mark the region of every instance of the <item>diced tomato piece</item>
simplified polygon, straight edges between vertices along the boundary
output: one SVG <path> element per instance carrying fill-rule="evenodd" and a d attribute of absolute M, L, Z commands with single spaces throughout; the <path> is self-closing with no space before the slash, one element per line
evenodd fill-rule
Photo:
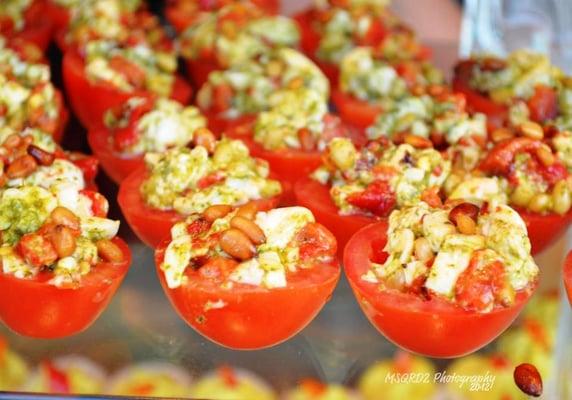
<path fill-rule="evenodd" d="M 384 181 L 377 180 L 368 185 L 364 191 L 359 193 L 354 193 L 347 197 L 347 201 L 352 205 L 370 212 L 377 216 L 384 217 L 388 216 L 396 204 L 396 197 L 389 184 Z"/>
<path fill-rule="evenodd" d="M 84 177 L 85 181 L 92 182 L 96 178 L 98 171 L 99 165 L 99 161 L 96 157 L 92 156 L 85 155 L 80 153 L 74 153 L 70 155 L 70 159 L 76 166 L 82 170 Z"/>
<path fill-rule="evenodd" d="M 206 279 L 216 284 L 219 284 L 225 281 L 227 278 L 234 270 L 238 264 L 235 260 L 230 259 L 223 257 L 217 257 L 208 260 L 205 264 L 199 267 L 198 273 L 201 278 Z"/>
<path fill-rule="evenodd" d="M 319 223 L 309 223 L 296 234 L 294 241 L 299 247 L 299 255 L 302 260 L 314 260 L 318 258 L 329 257 L 333 257 L 337 251 L 337 243 L 335 238 L 329 230 Z"/>
<path fill-rule="evenodd" d="M 531 152 L 542 146 L 542 142 L 540 141 L 525 137 L 518 137 L 510 140 L 506 140 L 499 143 L 491 150 L 487 156 L 481 163 L 479 169 L 485 172 L 497 175 L 502 175 L 506 176 L 510 171 L 510 167 L 517 153 Z"/>
<path fill-rule="evenodd" d="M 141 383 L 134 385 L 130 387 L 129 392 L 138 395 L 143 396 L 147 396 L 153 393 L 153 391 L 155 387 L 152 383 L 148 382 L 144 382 L 146 383 Z"/>
<path fill-rule="evenodd" d="M 129 125 L 127 127 L 115 130 L 113 136 L 114 147 L 119 151 L 123 151 L 136 144 L 139 136 L 133 126 Z"/>
<path fill-rule="evenodd" d="M 192 237 L 196 237 L 205 232 L 209 229 L 211 225 L 207 220 L 203 218 L 199 218 L 187 226 L 187 231 Z"/>
<path fill-rule="evenodd" d="M 309 378 L 301 380 L 300 385 L 303 391 L 311 398 L 316 398 L 320 396 L 326 392 L 327 386 L 323 383 L 315 379 Z"/>
<path fill-rule="evenodd" d="M 526 318 L 523 322 L 523 326 L 526 332 L 528 332 L 535 342 L 545 349 L 546 351 L 550 351 L 550 346 L 545 327 L 539 322 L 535 320 L 530 318 Z"/>
<path fill-rule="evenodd" d="M 204 189 L 213 185 L 223 180 L 225 176 L 221 173 L 219 172 L 215 172 L 200 179 L 197 183 L 197 187 L 200 189 Z"/>
<path fill-rule="evenodd" d="M 495 354 L 490 356 L 490 361 L 492 365 L 495 369 L 504 369 L 509 367 L 510 365 L 509 360 L 503 355 L 499 354 Z"/>
<path fill-rule="evenodd" d="M 214 110 L 218 112 L 222 112 L 230 108 L 232 103 L 233 94 L 233 90 L 231 86 L 226 84 L 222 84 L 215 87 L 213 96 L 214 102 L 213 106 Z"/>
<path fill-rule="evenodd" d="M 566 179 L 569 174 L 564 164 L 560 162 L 556 162 L 549 166 L 545 166 L 539 163 L 539 171 L 545 181 L 552 187 L 558 182 Z"/>
<path fill-rule="evenodd" d="M 219 366 L 218 373 L 219 375 L 222 379 L 226 386 L 231 387 L 235 387 L 238 385 L 239 381 L 233 368 L 229 366 L 225 365 L 224 365 L 220 367 Z"/>
<path fill-rule="evenodd" d="M 382 23 L 379 19 L 374 19 L 371 24 L 369 28 L 362 38 L 359 39 L 359 45 L 364 46 L 374 46 L 380 43 L 384 39 L 387 34 L 387 31 Z"/>
<path fill-rule="evenodd" d="M 17 252 L 30 264 L 35 267 L 41 267 L 51 265 L 58 259 L 58 255 L 50 241 L 46 238 L 36 233 L 29 233 L 22 236 L 16 247 Z"/>
<path fill-rule="evenodd" d="M 144 86 L 146 79 L 146 75 L 144 70 L 137 65 L 121 56 L 115 56 L 110 59 L 109 64 L 110 68 L 123 75 L 131 84 L 137 88 L 140 88 Z"/>
<path fill-rule="evenodd" d="M 404 61 L 395 67 L 397 74 L 404 79 L 409 87 L 413 86 L 417 81 L 417 79 L 420 74 L 420 67 L 418 63 Z"/>
<path fill-rule="evenodd" d="M 91 207 L 93 215 L 97 217 L 106 217 L 109 209 L 109 205 L 107 199 L 101 194 L 97 192 L 90 190 L 84 189 L 79 192 L 90 199 L 92 204 Z"/>
<path fill-rule="evenodd" d="M 542 123 L 557 117 L 558 113 L 558 97 L 556 92 L 553 88 L 543 85 L 536 86 L 534 95 L 528 100 L 527 105 L 530 111 L 531 119 L 537 122 Z"/>
<path fill-rule="evenodd" d="M 384 250 L 385 246 L 387 240 L 384 238 L 379 239 L 372 240 L 371 247 L 371 254 L 370 258 L 373 263 L 384 264 L 389 256 L 389 254 Z"/>
<path fill-rule="evenodd" d="M 66 373 L 57 368 L 53 363 L 47 361 L 43 363 L 43 367 L 47 374 L 49 390 L 52 393 L 70 393 L 70 384 L 69 379 Z"/>
<path fill-rule="evenodd" d="M 473 257 L 469 266 L 458 278 L 455 289 L 455 296 L 459 305 L 465 309 L 479 312 L 488 310 L 495 304 L 495 300 L 499 298 L 499 293 L 507 283 L 503 264 L 499 261 L 495 261 L 487 265 L 479 266 L 479 258 L 478 253 Z"/>

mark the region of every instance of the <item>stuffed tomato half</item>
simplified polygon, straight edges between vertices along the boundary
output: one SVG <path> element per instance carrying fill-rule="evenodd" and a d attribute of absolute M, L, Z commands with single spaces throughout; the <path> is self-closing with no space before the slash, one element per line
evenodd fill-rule
<path fill-rule="evenodd" d="M 27 136 L 20 137 L 13 135 L 4 141 L 3 147 L 10 156 L 3 175 L 4 189 L 0 197 L 0 225 L 3 229 L 1 255 L 0 288 L 3 294 L 0 304 L 0 320 L 11 329 L 22 335 L 43 338 L 55 338 L 68 336 L 81 332 L 94 322 L 106 307 L 126 274 L 130 263 L 130 253 L 126 244 L 116 236 L 120 223 L 106 218 L 108 203 L 103 196 L 87 188 L 84 172 L 69 160 L 59 158 L 37 146 L 29 144 Z"/>
<path fill-rule="evenodd" d="M 112 41 L 92 41 L 86 45 L 84 56 L 73 49 L 65 53 L 63 61 L 63 78 L 66 91 L 73 109 L 84 126 L 91 130 L 104 127 L 103 118 L 107 110 L 117 108 L 133 97 L 147 97 L 155 95 L 172 98 L 183 104 L 188 102 L 192 94 L 191 88 L 176 72 L 177 63 L 175 54 L 171 51 L 159 51 L 145 45 L 129 46 Z"/>
<path fill-rule="evenodd" d="M 121 183 L 118 196 L 118 202 L 127 221 L 139 238 L 148 245 L 155 248 L 168 237 L 172 225 L 194 212 L 201 212 L 211 205 L 222 204 L 240 205 L 251 202 L 259 203 L 261 209 L 277 206 L 283 188 L 278 181 L 270 179 L 268 165 L 265 161 L 251 157 L 247 148 L 241 141 L 225 139 L 216 142 L 213 134 L 206 130 L 194 133 L 194 148 L 183 147 L 171 149 L 162 153 L 148 153 L 145 157 L 145 167 L 132 173 Z"/>
<path fill-rule="evenodd" d="M 529 120 L 547 127 L 553 125 L 561 130 L 569 129 L 571 108 L 568 95 L 572 89 L 570 79 L 559 69 L 551 64 L 549 59 L 544 55 L 525 50 L 520 50 L 509 54 L 505 59 L 489 56 L 481 56 L 461 61 L 457 64 L 453 81 L 454 89 L 465 94 L 469 107 L 474 111 L 486 114 L 488 118 L 490 131 L 506 125 L 515 125 L 525 120 Z"/>
<path fill-rule="evenodd" d="M 530 254 L 530 247 L 525 224 L 516 211 L 507 206 L 485 203 L 480 206 L 469 202 L 457 201 L 447 206 L 434 209 L 422 201 L 418 205 L 392 212 L 387 230 L 385 225 L 372 225 L 362 229 L 349 241 L 344 253 L 344 266 L 348 279 L 360 306 L 373 325 L 386 337 L 397 345 L 410 351 L 433 357 L 458 357 L 475 351 L 492 341 L 512 323 L 537 287 L 539 270 Z"/>
<path fill-rule="evenodd" d="M 93 129 L 88 132 L 88 141 L 93 152 L 100 161 L 104 171 L 118 184 L 132 172 L 144 166 L 144 155 L 149 152 L 162 152 L 175 147 L 182 147 L 193 142 L 194 132 L 205 129 L 206 121 L 197 108 L 192 106 L 183 106 L 176 101 L 164 98 L 132 97 L 117 109 L 110 110 L 105 114 L 104 123 L 106 128 L 98 129 Z"/>
<path fill-rule="evenodd" d="M 429 51 L 418 42 L 413 31 L 402 22 L 386 7 L 387 1 L 349 1 L 343 2 L 333 1 L 321 2 L 313 7 L 294 16 L 301 33 L 301 49 L 319 65 L 329 79 L 333 88 L 338 84 L 340 73 L 339 67 L 346 55 L 357 47 L 368 47 L 387 58 L 414 59 L 425 59 L 429 57 Z"/>
<path fill-rule="evenodd" d="M 43 53 L 47 48 L 51 39 L 53 25 L 51 20 L 44 17 L 47 9 L 46 0 L 16 0 L 14 1 L 4 1 L 0 2 L 0 35 L 7 38 L 18 38 L 35 44 Z"/>
<path fill-rule="evenodd" d="M 169 0 L 165 9 L 165 16 L 167 20 L 175 29 L 179 33 L 185 31 L 194 21 L 201 12 L 210 12 L 215 11 L 234 2 L 239 2 L 236 0 L 217 0 L 211 1 L 189 0 Z M 260 9 L 269 14 L 278 14 L 280 6 L 280 0 L 250 0 L 249 2 Z"/>
<path fill-rule="evenodd" d="M 358 47 L 347 54 L 341 61 L 341 71 L 338 86 L 333 90 L 332 99 L 342 119 L 347 123 L 363 129 L 373 124 L 378 116 L 394 106 L 395 102 L 412 94 L 423 94 L 429 86 L 442 84 L 443 79 L 442 74 L 429 61 L 404 58 L 395 55 L 391 56 L 372 48 L 366 47 Z M 395 36 L 397 43 L 387 44 L 391 49 L 400 48 L 399 40 L 396 39 L 401 36 Z M 384 84 L 378 84 L 381 78 Z"/>
<path fill-rule="evenodd" d="M 328 230 L 315 222 L 312 212 L 302 207 L 279 208 L 261 211 L 251 205 L 235 208 L 225 205 L 215 205 L 200 213 L 191 214 L 186 220 L 175 225 L 171 231 L 171 237 L 156 250 L 157 273 L 167 295 L 180 316 L 200 334 L 221 345 L 235 349 L 259 349 L 279 344 L 301 331 L 317 314 L 332 294 L 341 272 L 336 257 L 336 240 Z"/>
<path fill-rule="evenodd" d="M 321 164 L 322 150 L 330 140 L 336 137 L 350 137 L 353 132 L 345 128 L 339 118 L 329 113 L 326 100 L 319 92 L 309 89 L 299 87 L 291 90 L 278 91 L 274 94 L 273 105 L 271 109 L 260 113 L 253 124 L 242 125 L 224 133 L 230 137 L 242 140 L 248 147 L 252 155 L 266 160 L 269 164 L 271 170 L 282 183 L 285 189 L 286 201 L 293 201 L 293 186 L 296 181 L 307 176 Z M 356 142 L 362 142 L 359 135 L 355 135 Z"/>
<path fill-rule="evenodd" d="M 248 60 L 224 70 L 216 71 L 209 74 L 208 80 L 199 90 L 197 94 L 197 104 L 208 119 L 209 128 L 218 134 L 233 128 L 255 120 L 258 113 L 269 110 L 277 100 L 277 92 L 303 86 L 318 93 L 327 101 L 329 94 L 329 84 L 326 78 L 315 64 L 300 52 L 289 48 L 280 48 L 269 51 L 256 59 Z"/>
<path fill-rule="evenodd" d="M 297 203 L 311 209 L 319 222 L 323 224 L 335 234 L 341 250 L 355 232 L 366 225 L 385 220 L 394 209 L 413 205 L 422 199 L 432 203 L 441 204 L 440 192 L 451 170 L 451 162 L 438 151 L 432 148 L 424 146 L 416 147 L 407 143 L 397 145 L 385 140 L 371 141 L 359 151 L 348 138 L 335 138 L 330 141 L 322 158 L 323 164 L 308 177 L 300 179 L 295 185 L 295 195 Z"/>
<path fill-rule="evenodd" d="M 2 90 L 0 97 L 0 116 L 5 126 L 16 130 L 21 130 L 27 127 L 39 129 L 50 134 L 58 141 L 62 138 L 68 118 L 68 112 L 64 105 L 62 93 L 51 83 L 50 68 L 36 52 L 26 50 L 26 45 L 16 41 L 6 41 L 0 37 L 0 59 L 2 59 L 2 69 L 0 73 L 0 83 Z"/>
<path fill-rule="evenodd" d="M 188 74 L 192 77 L 195 87 L 201 87 L 208 79 L 209 74 L 213 71 L 224 69 L 252 60 L 267 53 L 270 49 L 289 47 L 296 48 L 299 40 L 299 34 L 296 24 L 286 16 L 270 15 L 266 14 L 263 10 L 248 2 L 233 2 L 215 11 L 199 13 L 188 28 L 181 33 L 180 38 L 181 53 L 185 60 Z"/>

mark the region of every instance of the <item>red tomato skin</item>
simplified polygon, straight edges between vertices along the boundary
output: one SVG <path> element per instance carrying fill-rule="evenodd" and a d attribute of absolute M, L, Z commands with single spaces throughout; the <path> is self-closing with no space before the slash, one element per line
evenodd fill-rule
<path fill-rule="evenodd" d="M 344 216 L 340 215 L 338 209 L 332 200 L 329 191 L 329 186 L 325 186 L 309 178 L 302 178 L 294 185 L 294 192 L 297 204 L 310 209 L 314 215 L 317 221 L 323 225 L 331 231 L 337 239 L 339 256 L 342 256 L 345 245 L 354 234 L 362 228 L 369 225 L 381 221 L 377 218 L 363 215 Z M 385 221 L 380 223 L 388 223 Z"/>
<path fill-rule="evenodd" d="M 546 215 L 535 213 L 525 210 L 516 208 L 527 227 L 529 237 L 531 242 L 532 248 L 531 252 L 534 256 L 547 248 L 557 240 L 561 236 L 565 233 L 568 227 L 572 222 L 572 211 L 569 211 L 567 214 L 563 215 L 552 213 Z"/>
<path fill-rule="evenodd" d="M 46 11 L 48 18 L 52 21 L 53 29 L 56 34 L 61 30 L 65 30 L 69 24 L 70 18 L 70 14 L 67 8 L 59 5 L 51 0 L 47 1 Z"/>
<path fill-rule="evenodd" d="M 332 295 L 340 276 L 340 268 L 337 260 L 330 263 L 317 265 L 309 269 L 301 269 L 295 274 L 289 276 L 288 286 L 284 288 L 266 289 L 243 284 L 235 284 L 232 290 L 224 290 L 211 282 L 197 279 L 198 274 L 194 275 L 183 285 L 175 289 L 168 288 L 163 272 L 160 268 L 168 242 L 164 242 L 155 253 L 156 270 L 162 286 L 169 300 L 179 315 L 184 320 L 201 335 L 222 346 L 238 350 L 250 350 L 267 348 L 281 343 L 294 336 L 308 325 L 319 312 Z M 220 302 L 224 302 L 224 307 L 208 309 L 205 304 Z"/>
<path fill-rule="evenodd" d="M 457 92 L 464 94 L 467 102 L 468 108 L 473 112 L 479 112 L 487 115 L 487 128 L 489 132 L 495 129 L 506 125 L 508 118 L 508 108 L 501 104 L 496 103 L 486 96 L 471 88 L 469 83 L 472 73 L 474 62 L 470 60 L 466 60 L 459 63 L 455 68 L 454 76 L 452 82 L 453 89 Z"/>
<path fill-rule="evenodd" d="M 563 272 L 564 285 L 566 290 L 567 296 L 571 305 L 572 305 L 572 251 L 570 251 L 567 256 L 565 260 Z"/>
<path fill-rule="evenodd" d="M 149 91 L 137 90 L 130 92 L 123 92 L 118 90 L 110 84 L 104 83 L 93 83 L 88 80 L 84 70 L 85 64 L 77 51 L 73 50 L 69 50 L 64 54 L 62 68 L 64 84 L 69 101 L 73 110 L 83 125 L 89 129 L 98 129 L 104 127 L 103 120 L 104 113 L 110 108 L 114 108 L 119 106 L 132 97 L 149 97 L 154 96 Z M 176 76 L 171 95 L 171 98 L 183 104 L 187 104 L 192 96 L 192 89 L 180 76 Z"/>
<path fill-rule="evenodd" d="M 88 142 L 91 149 L 94 154 L 99 160 L 104 171 L 115 183 L 120 184 L 129 174 L 138 169 L 144 167 L 144 154 L 129 157 L 125 156 L 115 150 L 111 141 L 112 135 L 111 130 L 103 129 L 91 130 L 88 133 Z"/>
<path fill-rule="evenodd" d="M 24 28 L 20 31 L 16 31 L 12 29 L 4 29 L 0 30 L 0 34 L 8 38 L 19 38 L 35 44 L 42 52 L 45 52 L 50 43 L 53 27 L 53 23 L 49 18 L 45 18 L 45 14 L 47 10 L 47 6 L 45 0 L 35 0 L 24 13 Z"/>
<path fill-rule="evenodd" d="M 146 245 L 155 249 L 161 242 L 170 237 L 170 230 L 174 224 L 184 219 L 186 216 L 173 211 L 165 211 L 149 207 L 144 201 L 141 195 L 140 190 L 141 185 L 148 177 L 148 173 L 144 167 L 133 172 L 121 182 L 117 200 L 124 217 L 131 228 L 141 241 L 143 241 Z M 269 209 L 277 206 L 281 197 L 274 197 L 274 198 L 258 200 L 261 209 Z"/>
<path fill-rule="evenodd" d="M 381 291 L 378 284 L 363 281 L 362 276 L 369 268 L 372 241 L 386 238 L 386 225 L 373 224 L 357 232 L 347 244 L 344 254 L 344 270 L 358 303 L 367 317 L 383 336 L 398 346 L 412 352 L 436 358 L 450 358 L 463 356 L 478 350 L 496 338 L 513 322 L 532 295 L 532 291 L 528 292 L 518 292 L 513 307 L 499 308 L 487 313 L 478 313 L 466 311 L 448 302 L 435 298 L 425 301 L 415 295 L 393 291 Z M 536 290 L 537 281 L 532 290 Z"/>
<path fill-rule="evenodd" d="M 62 92 L 58 89 L 55 89 L 55 99 L 57 104 L 58 112 L 57 122 L 56 129 L 53 133 L 53 137 L 56 142 L 59 143 L 62 141 L 67 125 L 69 121 L 69 111 L 65 105 Z"/>
<path fill-rule="evenodd" d="M 375 120 L 382 111 L 380 106 L 373 105 L 365 101 L 360 100 L 350 95 L 345 93 L 338 89 L 332 89 L 332 100 L 342 119 L 345 123 L 364 129 L 374 124 Z"/>
<path fill-rule="evenodd" d="M 223 69 L 222 67 L 214 57 L 207 57 L 209 58 L 191 59 L 185 59 L 185 65 L 187 73 L 191 78 L 195 88 L 200 88 L 208 81 L 208 77 L 210 73 L 214 71 Z"/>
<path fill-rule="evenodd" d="M 240 116 L 240 117 L 234 119 L 230 119 L 226 118 L 219 113 L 213 111 L 207 110 L 201 110 L 202 114 L 206 117 L 208 122 L 207 124 L 209 129 L 219 138 L 224 132 L 233 130 L 240 126 L 248 124 L 252 124 L 256 119 L 256 115 L 249 114 Z"/>
<path fill-rule="evenodd" d="M 77 288 L 61 288 L 48 284 L 46 279 L 19 279 L 11 275 L 0 273 L 0 291 L 2 295 L 0 302 L 0 320 L 12 330 L 21 335 L 37 338 L 44 338 L 49 339 L 67 337 L 84 331 L 97 319 L 107 306 L 120 285 L 128 270 L 131 260 L 131 253 L 126 243 L 117 237 L 112 241 L 121 248 L 125 257 L 123 262 L 115 264 L 101 262 L 94 267 L 90 273 L 82 278 L 81 285 Z"/>

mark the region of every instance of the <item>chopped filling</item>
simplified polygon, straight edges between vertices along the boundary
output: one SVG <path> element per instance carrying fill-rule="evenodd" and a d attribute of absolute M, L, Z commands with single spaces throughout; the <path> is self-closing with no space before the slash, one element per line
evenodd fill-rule
<path fill-rule="evenodd" d="M 335 138 L 328 145 L 325 164 L 313 173 L 312 177 L 323 184 L 331 184 L 330 194 L 341 215 L 361 214 L 384 217 L 388 216 L 393 209 L 416 204 L 421 199 L 429 199 L 440 204 L 439 191 L 451 171 L 451 162 L 443 157 L 441 153 L 432 148 L 418 148 L 406 143 L 398 145 L 371 142 L 359 152 L 349 139 Z"/>
<path fill-rule="evenodd" d="M 380 284 L 380 290 L 396 290 L 417 295 L 425 299 L 435 297 L 443 299 L 470 311 L 485 313 L 499 307 L 508 307 L 515 303 L 516 292 L 531 290 L 538 279 L 539 270 L 530 253 L 531 247 L 525 224 L 516 211 L 505 205 L 489 206 L 485 204 L 481 207 L 461 201 L 456 205 L 443 208 L 432 208 L 427 203 L 421 202 L 414 206 L 394 211 L 389 218 L 388 239 L 385 249 L 372 249 L 375 253 L 387 256 L 384 262 L 372 262 L 369 270 L 362 279 Z"/>
<path fill-rule="evenodd" d="M 26 20 L 25 19 L 25 14 L 28 9 L 32 4 L 34 0 L 4 0 L 0 2 L 0 19 L 6 18 L 10 20 L 12 24 L 12 28 L 16 31 L 22 31 L 25 27 Z"/>
<path fill-rule="evenodd" d="M 421 88 L 434 84 L 440 84 L 443 78 L 440 72 L 428 62 L 404 61 L 390 62 L 381 55 L 375 53 L 374 49 L 366 47 L 359 47 L 348 53 L 341 62 L 340 85 L 341 90 L 361 100 L 377 104 L 384 109 L 390 109 L 395 101 L 404 97 L 414 88 Z"/>
<path fill-rule="evenodd" d="M 217 142 L 211 134 L 207 144 L 202 140 L 203 145 L 198 145 L 192 149 L 186 147 L 171 149 L 163 153 L 147 153 L 145 159 L 149 172 L 149 176 L 141 187 L 141 193 L 146 204 L 151 207 L 163 210 L 174 210 L 182 214 L 201 212 L 211 205 L 220 204 L 240 205 L 253 200 L 268 199 L 279 195 L 282 190 L 279 182 L 268 178 L 269 170 L 267 162 L 250 157 L 248 148 L 239 140 L 223 139 Z"/>
<path fill-rule="evenodd" d="M 541 140 L 524 136 L 521 131 L 520 136 L 506 138 L 494 145 L 479 163 L 477 169 L 468 173 L 458 169 L 454 169 L 446 186 L 451 197 L 456 198 L 468 197 L 477 200 L 500 202 L 536 213 L 545 214 L 549 213 L 566 214 L 572 206 L 572 189 L 568 171 L 564 162 L 559 158 L 559 154 Z M 562 142 L 569 140 L 560 134 L 553 139 Z"/>
<path fill-rule="evenodd" d="M 355 399 L 355 394 L 349 389 L 339 384 L 327 384 L 317 380 L 309 378 L 302 380 L 298 386 L 287 393 L 285 400 L 350 400 Z"/>
<path fill-rule="evenodd" d="M 254 125 L 254 140 L 267 149 L 274 150 L 289 148 L 307 150 L 322 150 L 333 137 L 343 135 L 345 131 L 342 127 L 339 119 L 328 113 L 327 101 L 319 93 L 303 88 L 276 92 L 271 95 L 270 101 L 273 105 L 270 109 L 259 114 Z"/>
<path fill-rule="evenodd" d="M 327 263 L 333 261 L 336 251 L 336 244 L 334 236 L 321 225 L 316 223 L 313 215 L 308 209 L 301 207 L 291 207 L 274 209 L 259 212 L 253 202 L 249 204 L 234 210 L 229 206 L 217 205 L 207 209 L 202 213 L 191 214 L 186 220 L 175 225 L 171 231 L 172 239 L 165 252 L 165 257 L 161 267 L 170 288 L 176 288 L 186 283 L 190 279 L 210 277 L 214 282 L 227 290 L 238 284 L 243 284 L 268 288 L 287 287 L 288 276 L 295 273 L 300 268 L 311 268 L 318 263 Z"/>
<path fill-rule="evenodd" d="M 195 60 L 199 60 L 204 57 L 215 57 L 220 64 L 229 67 L 252 60 L 267 53 L 273 48 L 296 47 L 299 40 L 299 33 L 295 22 L 284 16 L 264 15 L 263 11 L 248 3 L 242 3 L 236 2 L 212 12 L 203 12 L 199 14 L 189 28 L 183 32 L 180 39 L 181 51 L 184 57 Z"/>
<path fill-rule="evenodd" d="M 111 110 L 106 114 L 105 121 L 106 125 L 113 133 L 112 141 L 114 149 L 125 155 L 138 155 L 149 152 L 161 152 L 174 147 L 182 147 L 192 142 L 195 131 L 206 126 L 206 119 L 195 106 L 184 106 L 176 101 L 164 98 L 153 100 L 137 97 L 132 97 L 117 110 Z"/>
<path fill-rule="evenodd" d="M 237 369 L 227 366 L 221 366 L 217 370 L 210 373 L 196 381 L 192 386 L 189 394 L 195 398 L 239 399 L 275 400 L 276 396 L 268 384 L 255 375 L 248 371 Z"/>
<path fill-rule="evenodd" d="M 229 118 L 235 118 L 245 114 L 254 114 L 266 110 L 270 107 L 271 95 L 279 91 L 303 86 L 316 92 L 327 100 L 329 93 L 329 83 L 321 71 L 314 63 L 301 53 L 295 50 L 287 48 L 280 48 L 262 55 L 256 60 L 250 60 L 227 69 L 210 73 L 207 81 L 197 93 L 197 102 L 201 109 L 222 113 Z"/>
<path fill-rule="evenodd" d="M 177 62 L 175 53 L 169 50 L 154 49 L 145 43 L 140 43 L 133 46 L 127 46 L 115 41 L 97 40 L 86 43 L 85 70 L 90 80 L 109 84 L 124 92 L 131 92 L 137 90 L 147 90 L 164 97 L 170 97 L 175 77 Z"/>
<path fill-rule="evenodd" d="M 5 42 L 0 40 L 0 125 L 14 129 L 18 131 L 28 127 L 38 128 L 52 134 L 59 128 L 59 116 L 62 109 L 62 100 L 50 80 L 49 66 L 26 61 L 18 52 L 7 47 Z"/>
<path fill-rule="evenodd" d="M 422 94 L 418 96 L 408 95 L 391 103 L 390 107 L 380 114 L 374 124 L 367 129 L 367 135 L 369 139 L 377 139 L 381 137 L 386 137 L 393 141 L 398 140 L 398 136 L 408 133 L 428 139 L 438 144 L 455 145 L 462 141 L 472 141 L 483 142 L 487 139 L 486 118 L 483 114 L 470 115 L 466 110 L 464 97 L 452 93 L 444 86 L 434 85 L 429 87 L 428 93 Z"/>
<path fill-rule="evenodd" d="M 135 43 L 144 42 L 154 48 L 170 46 L 168 37 L 158 18 L 145 11 L 134 11 L 141 2 L 137 1 L 132 4 L 119 0 L 88 0 L 87 4 L 73 8 L 69 25 L 65 38 L 66 42 L 82 46 L 92 40 L 112 40 L 124 43 Z"/>

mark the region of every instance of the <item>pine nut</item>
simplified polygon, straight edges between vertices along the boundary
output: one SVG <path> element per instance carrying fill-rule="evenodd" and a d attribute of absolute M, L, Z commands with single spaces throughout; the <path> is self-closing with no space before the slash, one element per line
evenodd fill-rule
<path fill-rule="evenodd" d="M 433 146 L 432 142 L 428 139 L 412 134 L 408 134 L 410 133 L 404 135 L 404 142 L 416 148 L 421 149 L 428 148 L 432 148 Z"/>
<path fill-rule="evenodd" d="M 220 246 L 222 250 L 232 257 L 242 261 L 252 258 L 255 254 L 255 247 L 247 236 L 242 231 L 232 228 L 222 233 L 220 240 Z"/>
<path fill-rule="evenodd" d="M 23 155 L 12 162 L 8 167 L 6 174 L 9 179 L 23 178 L 28 176 L 35 171 L 38 165 L 36 161 L 32 156 L 28 155 Z"/>
<path fill-rule="evenodd" d="M 551 208 L 551 202 L 552 198 L 549 195 L 542 193 L 534 195 L 527 207 L 533 212 L 537 213 L 541 213 Z"/>
<path fill-rule="evenodd" d="M 543 139 L 544 135 L 543 129 L 538 123 L 531 121 L 527 121 L 519 125 L 519 132 L 524 136 L 529 138 L 538 140 Z"/>
<path fill-rule="evenodd" d="M 264 233 L 260 227 L 256 225 L 253 221 L 244 217 L 238 216 L 234 216 L 230 222 L 230 226 L 239 230 L 245 234 L 254 244 L 259 245 L 265 242 L 266 238 Z"/>
<path fill-rule="evenodd" d="M 513 138 L 514 136 L 513 132 L 509 129 L 505 128 L 497 128 L 491 133 L 491 137 L 492 141 L 496 143 L 500 142 L 504 140 Z"/>
<path fill-rule="evenodd" d="M 563 180 L 556 183 L 553 189 L 552 193 L 553 211 L 558 214 L 563 215 L 567 213 L 570 209 L 572 205 L 572 197 L 571 192 L 566 181 Z"/>
<path fill-rule="evenodd" d="M 122 251 L 120 247 L 110 240 L 105 239 L 101 239 L 96 242 L 96 246 L 98 251 L 98 254 L 104 261 L 112 263 L 116 263 L 120 262 L 124 260 L 124 256 Z"/>
<path fill-rule="evenodd" d="M 551 150 L 548 146 L 544 145 L 543 145 L 536 150 L 536 154 L 538 158 L 543 165 L 548 167 L 554 164 L 555 160 L 555 158 Z"/>
<path fill-rule="evenodd" d="M 14 149 L 20 146 L 21 142 L 22 142 L 21 137 L 17 134 L 12 134 L 7 137 L 2 145 L 7 148 L 10 149 Z"/>
<path fill-rule="evenodd" d="M 194 131 L 193 138 L 193 146 L 201 146 L 205 148 L 210 155 L 214 152 L 216 145 L 216 138 L 212 132 L 208 129 L 203 127 Z"/>
<path fill-rule="evenodd" d="M 240 216 L 250 220 L 252 220 L 255 218 L 257 211 L 258 213 L 258 208 L 257 204 L 253 202 L 249 202 L 239 207 L 235 215 L 236 216 Z"/>
<path fill-rule="evenodd" d="M 70 228 L 66 226 L 62 225 L 57 225 L 54 229 L 50 236 L 51 241 L 53 246 L 57 253 L 59 258 L 62 258 L 70 256 L 73 254 L 76 248 L 76 240 L 74 234 Z"/>
<path fill-rule="evenodd" d="M 39 164 L 44 166 L 48 166 L 52 165 L 55 159 L 55 154 L 47 152 L 40 148 L 34 145 L 29 145 L 27 148 L 27 153 L 33 157 Z"/>
<path fill-rule="evenodd" d="M 225 216 L 231 211 L 232 211 L 232 207 L 229 205 L 214 205 L 209 207 L 204 211 L 203 216 L 208 222 L 213 222 L 216 220 Z"/>
<path fill-rule="evenodd" d="M 475 223 L 477 219 L 480 211 L 480 208 L 474 204 L 466 202 L 464 202 L 455 206 L 449 213 L 449 219 L 453 224 L 458 225 L 458 220 L 459 216 L 463 215 L 472 219 Z"/>
<path fill-rule="evenodd" d="M 77 231 L 80 229 L 80 220 L 72 211 L 67 208 L 61 206 L 57 206 L 50 214 L 49 221 L 57 225 L 61 225 Z"/>
<path fill-rule="evenodd" d="M 475 222 L 472 218 L 465 214 L 459 214 L 456 219 L 457 223 L 457 229 L 458 229 L 460 233 L 467 235 L 471 235 L 475 234 L 476 230 L 476 224 Z"/>
<path fill-rule="evenodd" d="M 420 261 L 427 261 L 433 257 L 433 252 L 430 245 L 429 241 L 423 237 L 415 239 L 414 248 L 416 258 Z"/>

